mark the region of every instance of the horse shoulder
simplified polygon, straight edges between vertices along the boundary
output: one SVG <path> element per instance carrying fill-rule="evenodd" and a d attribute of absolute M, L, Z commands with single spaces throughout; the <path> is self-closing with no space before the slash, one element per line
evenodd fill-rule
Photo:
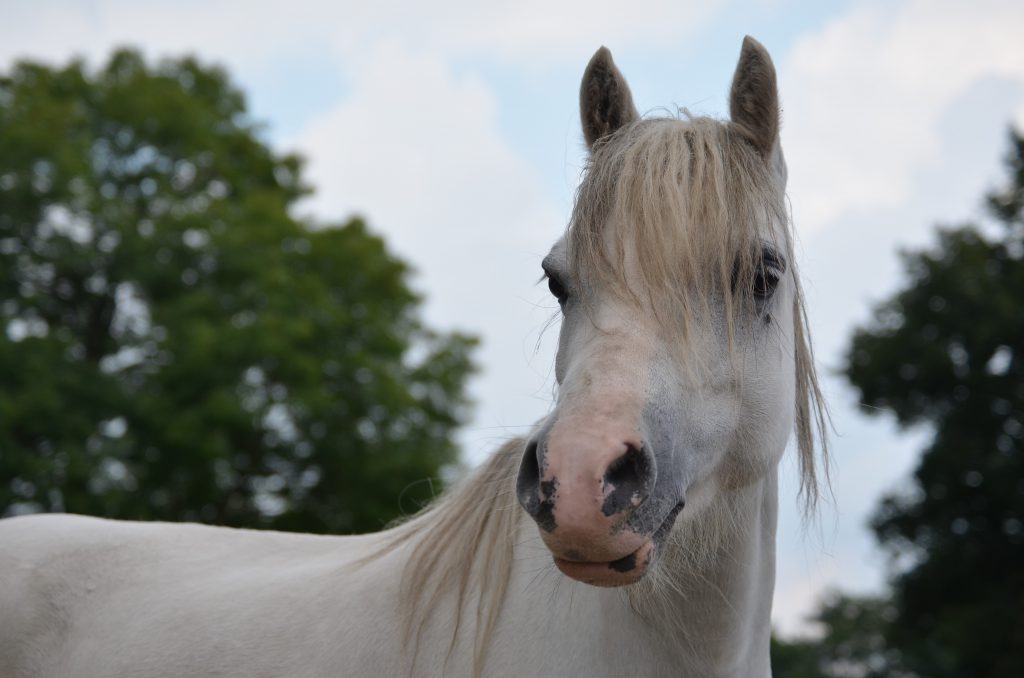
<path fill-rule="evenodd" d="M 43 666 L 52 660 L 48 649 L 60 644 L 67 635 L 73 615 L 73 604 L 68 596 L 75 569 L 70 556 L 83 528 L 91 521 L 74 516 L 54 515 L 33 515 L 0 520 L 0 611 L 0 664 L 14 676 L 43 674 Z"/>
<path fill-rule="evenodd" d="M 225 675 L 321 675 L 303 656 L 324 658 L 330 663 L 366 647 L 368 631 L 394 625 L 379 597 L 386 589 L 378 579 L 372 592 L 366 585 L 366 569 L 350 565 L 374 544 L 372 539 L 287 534 L 183 524 L 133 523 L 65 515 L 42 515 L 0 520 L 0 644 L 0 674 L 6 677 L 62 675 L 74 667 L 74 675 L 177 675 L 194 662 L 197 669 L 215 666 Z M 100 657 L 96 647 L 108 648 Z"/>

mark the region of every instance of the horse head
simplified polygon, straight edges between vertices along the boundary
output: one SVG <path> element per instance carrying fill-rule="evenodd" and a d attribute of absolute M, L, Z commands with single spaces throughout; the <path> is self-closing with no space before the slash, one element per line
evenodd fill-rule
<path fill-rule="evenodd" d="M 525 446 L 516 486 L 519 502 L 535 522 L 560 571 L 576 580 L 600 586 L 630 585 L 647 575 L 680 524 L 716 520 L 713 509 L 728 502 L 728 494 L 774 473 L 796 418 L 804 466 L 813 462 L 808 420 L 817 391 L 806 342 L 785 199 L 786 170 L 779 140 L 779 106 L 774 67 L 766 50 L 752 38 L 745 39 L 731 89 L 729 121 L 683 115 L 676 118 L 641 119 L 628 86 L 605 47 L 596 52 L 583 75 L 580 96 L 581 120 L 590 157 L 566 235 L 556 243 L 542 264 L 551 291 L 560 305 L 562 318 L 556 362 L 557 400 Z"/>

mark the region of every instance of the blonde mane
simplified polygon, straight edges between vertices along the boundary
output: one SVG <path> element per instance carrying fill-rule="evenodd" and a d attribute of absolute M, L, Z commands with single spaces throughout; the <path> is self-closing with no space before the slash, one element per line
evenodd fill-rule
<path fill-rule="evenodd" d="M 827 415 L 817 380 L 798 277 L 795 272 L 791 231 L 785 201 L 764 159 L 749 142 L 743 127 L 702 117 L 644 119 L 597 143 L 579 189 L 566 240 L 573 276 L 649 308 L 665 332 L 671 332 L 683 348 L 694 322 L 702 322 L 723 299 L 729 335 L 743 330 L 732 321 L 753 301 L 750 282 L 761 264 L 762 243 L 769 241 L 786 259 L 795 284 L 793 332 L 796 373 L 796 432 L 805 515 L 814 512 L 819 493 L 815 451 L 817 437 L 827 476 L 827 449 L 824 435 Z M 488 645 L 508 589 L 516 537 L 522 514 L 515 497 L 515 483 L 525 440 L 511 440 L 453 490 L 396 530 L 382 553 L 412 542 L 402 584 L 406 646 L 412 648 L 412 671 L 421 631 L 441 599 L 454 595 L 455 613 L 449 656 L 464 625 L 463 612 L 474 614 L 473 675 L 480 676 Z M 636 606 L 658 598 L 658 588 L 680 586 L 656 571 L 628 593 Z M 687 535 L 689 548 L 702 551 L 685 557 L 699 560 L 716 547 L 713 525 L 708 534 Z M 642 263 L 639 286 L 624 277 L 627 255 Z M 737 518 L 722 515 L 715 522 L 732 522 Z"/>

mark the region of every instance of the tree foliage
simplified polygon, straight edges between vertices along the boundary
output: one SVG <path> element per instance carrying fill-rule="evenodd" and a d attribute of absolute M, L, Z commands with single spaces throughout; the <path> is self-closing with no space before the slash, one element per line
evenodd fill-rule
<path fill-rule="evenodd" d="M 870 326 L 854 333 L 844 371 L 873 413 L 892 412 L 902 426 L 927 425 L 935 432 L 906 491 L 885 497 L 871 522 L 879 540 L 891 553 L 896 569 L 888 597 L 856 597 L 834 594 L 825 600 L 815 617 L 821 636 L 772 641 L 773 674 L 785 678 L 1010 678 L 1024 675 L 1024 625 L 1018 612 L 1024 603 L 1024 305 L 1020 302 L 1024 284 L 1024 137 L 1012 132 L 1007 184 L 989 195 L 986 203 L 992 224 L 940 229 L 937 247 L 903 255 L 909 283 L 877 310 Z"/>
<path fill-rule="evenodd" d="M 772 638 L 772 661 L 773 675 L 779 678 L 914 678 L 900 669 L 901 657 L 898 651 L 890 647 L 885 634 L 896 613 L 892 603 L 881 598 L 857 597 L 832 593 L 824 601 L 812 621 L 819 627 L 820 637 L 786 640 Z"/>
<path fill-rule="evenodd" d="M 431 496 L 427 480 L 457 457 L 450 435 L 464 415 L 471 338 L 432 332 L 417 319 L 419 298 L 407 286 L 408 270 L 360 220 L 319 229 L 290 215 L 296 200 L 304 194 L 299 158 L 274 154 L 247 115 L 244 100 L 222 71 L 185 59 L 149 65 L 134 51 L 119 51 L 94 73 L 78 61 L 60 69 L 24 62 L 0 77 L 0 414 L 0 514 L 61 510 L 132 519 L 197 520 L 227 525 L 342 532 L 375 530 L 397 515 L 403 492 L 406 509 Z"/>
<path fill-rule="evenodd" d="M 941 230 L 937 247 L 904 255 L 909 284 L 880 308 L 870 326 L 854 334 L 845 372 L 866 405 L 894 414 L 901 425 L 927 424 L 935 433 L 916 470 L 910 491 L 885 497 L 872 522 L 879 541 L 907 564 L 892 581 L 896 616 L 886 630 L 888 642 L 901 653 L 905 668 L 928 677 L 969 676 L 975 678 L 1024 675 L 1024 620 L 1018 611 L 1024 606 L 1024 185 L 1024 138 L 1012 133 L 1008 184 L 988 197 L 991 228 L 969 225 Z"/>

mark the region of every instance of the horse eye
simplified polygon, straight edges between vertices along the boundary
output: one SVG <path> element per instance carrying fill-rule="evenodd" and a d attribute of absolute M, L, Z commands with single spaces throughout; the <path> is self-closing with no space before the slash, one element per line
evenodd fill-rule
<path fill-rule="evenodd" d="M 557 278 L 550 274 L 547 274 L 548 288 L 552 295 L 557 299 L 560 304 L 564 304 L 568 297 L 568 292 L 562 283 Z"/>
<path fill-rule="evenodd" d="M 769 298 L 774 292 L 777 287 L 780 280 L 779 273 L 765 266 L 761 266 L 754 274 L 752 282 L 752 291 L 755 298 L 762 300 Z"/>

